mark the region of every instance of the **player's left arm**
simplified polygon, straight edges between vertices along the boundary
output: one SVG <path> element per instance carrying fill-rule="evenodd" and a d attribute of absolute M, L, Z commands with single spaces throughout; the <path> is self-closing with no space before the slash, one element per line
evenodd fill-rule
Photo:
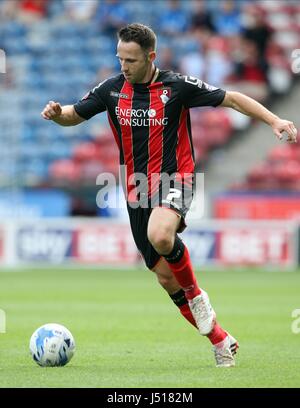
<path fill-rule="evenodd" d="M 277 116 L 261 104 L 255 100 L 249 97 L 244 94 L 237 92 L 230 91 L 226 91 L 224 99 L 220 106 L 229 107 L 249 116 L 260 120 L 271 126 L 272 130 L 279 140 L 281 140 L 283 136 L 282 133 L 285 131 L 287 134 L 287 141 L 293 143 L 297 142 L 297 130 L 293 122 L 288 120 L 282 119 Z"/>

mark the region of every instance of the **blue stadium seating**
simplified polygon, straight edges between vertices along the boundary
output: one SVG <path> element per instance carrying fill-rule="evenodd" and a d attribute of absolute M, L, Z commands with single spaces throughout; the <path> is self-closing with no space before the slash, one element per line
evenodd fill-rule
<path fill-rule="evenodd" d="M 0 48 L 6 49 L 14 84 L 6 89 L 4 98 L 0 94 L 0 124 L 1 128 L 0 139 L 2 147 L 0 154 L 0 183 L 5 183 L 5 177 L 10 178 L 14 174 L 24 181 L 29 180 L 31 185 L 47 182 L 49 174 L 49 167 L 53 161 L 72 157 L 74 147 L 79 143 L 99 139 L 102 134 L 107 134 L 108 125 L 106 115 L 98 116 L 86 124 L 70 129 L 60 127 L 41 119 L 40 112 L 49 100 L 57 100 L 64 104 L 74 103 L 96 84 L 98 71 L 102 68 L 110 68 L 114 73 L 120 69 L 116 55 L 116 38 L 105 33 L 96 17 L 84 24 L 61 19 L 64 9 L 61 1 L 55 0 L 50 2 L 49 17 L 31 25 L 27 25 L 17 21 L 0 22 Z M 175 58 L 177 62 L 188 53 L 200 50 L 199 41 L 189 35 L 170 36 L 162 34 L 159 24 L 160 15 L 167 10 L 168 2 L 163 0 L 156 0 L 155 7 L 145 7 L 145 1 L 131 1 L 123 2 L 131 21 L 139 21 L 150 25 L 158 31 L 160 48 L 168 47 L 176 51 Z M 199 136 L 196 148 L 199 160 L 204 158 L 211 147 L 228 142 L 228 126 L 224 135 L 211 128 L 211 145 L 204 144 L 201 125 L 195 121 L 196 130 Z M 188 17 L 191 12 L 191 2 L 182 1 L 181 5 Z M 216 1 L 210 7 L 218 7 Z M 11 106 L 16 107 L 12 111 Z"/>

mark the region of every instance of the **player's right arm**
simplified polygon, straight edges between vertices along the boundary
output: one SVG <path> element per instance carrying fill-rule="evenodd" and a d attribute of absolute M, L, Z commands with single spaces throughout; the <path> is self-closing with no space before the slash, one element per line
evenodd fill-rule
<path fill-rule="evenodd" d="M 42 117 L 47 120 L 51 120 L 58 124 L 62 126 L 74 126 L 81 123 L 86 120 L 77 114 L 75 110 L 73 105 L 69 105 L 61 106 L 58 102 L 50 101 L 49 102 L 41 113 Z"/>
<path fill-rule="evenodd" d="M 58 102 L 50 101 L 49 102 L 41 113 L 42 117 L 47 120 L 51 120 L 62 126 L 72 126 L 77 125 L 106 110 L 106 101 L 108 92 L 110 88 L 109 81 L 106 80 L 102 82 L 92 90 L 86 94 L 83 98 L 73 105 L 69 105 L 61 106 Z"/>

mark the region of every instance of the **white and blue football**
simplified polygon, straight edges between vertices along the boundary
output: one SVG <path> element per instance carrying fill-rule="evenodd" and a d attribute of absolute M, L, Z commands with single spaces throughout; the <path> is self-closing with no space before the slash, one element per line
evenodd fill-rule
<path fill-rule="evenodd" d="M 40 327 L 32 334 L 29 347 L 33 359 L 39 366 L 46 367 L 65 366 L 71 359 L 75 351 L 75 341 L 70 331 L 62 325 L 54 323 L 49 323 Z"/>

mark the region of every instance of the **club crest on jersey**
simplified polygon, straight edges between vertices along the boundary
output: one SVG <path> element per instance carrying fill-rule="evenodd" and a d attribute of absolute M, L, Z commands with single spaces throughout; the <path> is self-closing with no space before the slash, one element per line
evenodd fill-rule
<path fill-rule="evenodd" d="M 110 95 L 117 98 L 125 99 L 129 99 L 129 96 L 127 94 L 123 93 L 116 92 L 114 91 L 110 91 Z"/>
<path fill-rule="evenodd" d="M 169 100 L 171 96 L 171 88 L 163 88 L 158 91 L 159 93 L 160 98 L 163 104 L 166 104 Z"/>

